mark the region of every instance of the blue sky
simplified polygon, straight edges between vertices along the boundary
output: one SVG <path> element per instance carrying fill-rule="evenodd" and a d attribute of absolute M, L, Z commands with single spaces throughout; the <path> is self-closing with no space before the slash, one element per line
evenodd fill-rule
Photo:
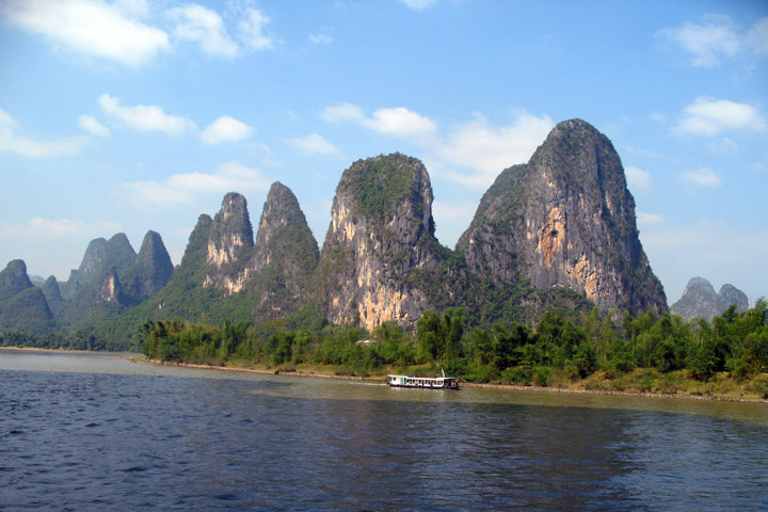
<path fill-rule="evenodd" d="M 356 160 L 397 151 L 423 159 L 432 178 L 438 239 L 451 248 L 469 224 L 482 194 L 505 167 L 527 161 L 555 123 L 578 116 L 611 138 L 622 159 L 636 203 L 641 240 L 671 304 L 680 297 L 689 278 L 703 275 L 717 287 L 731 282 L 754 300 L 768 291 L 768 1 L 544 1 L 456 0 L 288 1 L 0 0 L 0 266 L 13 259 L 25 259 L 30 274 L 66 279 L 79 264 L 89 240 L 125 232 L 137 251 L 147 230 L 158 231 L 177 265 L 200 213 L 216 214 L 227 191 L 244 194 L 255 228 L 270 184 L 278 180 L 294 190 L 320 245 L 329 225 L 331 201 L 342 172 Z"/>

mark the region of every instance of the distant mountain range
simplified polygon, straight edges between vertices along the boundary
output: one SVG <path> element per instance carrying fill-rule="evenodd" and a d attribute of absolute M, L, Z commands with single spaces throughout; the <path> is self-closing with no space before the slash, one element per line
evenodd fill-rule
<path fill-rule="evenodd" d="M 688 283 L 682 297 L 670 307 L 671 312 L 679 315 L 688 320 L 699 318 L 709 321 L 725 312 L 732 305 L 736 305 L 736 312 L 746 312 L 749 307 L 748 297 L 740 290 L 729 284 L 723 285 L 717 293 L 712 285 L 708 280 L 701 277 L 694 277 Z"/>
<path fill-rule="evenodd" d="M 333 203 L 331 223 L 320 250 L 293 192 L 281 183 L 274 183 L 264 205 L 255 236 L 244 196 L 229 192 L 216 216 L 200 215 L 180 264 L 174 269 L 159 234 L 149 231 L 137 255 L 124 234 L 90 242 L 80 265 L 63 284 L 50 277 L 38 288 L 29 280 L 23 260 L 12 261 L 0 274 L 0 331 L 20 330 L 34 333 L 87 331 L 123 344 L 148 320 L 161 319 L 218 322 L 225 320 L 352 323 L 370 329 L 389 320 L 411 328 L 423 310 L 462 306 L 470 322 L 483 323 L 510 320 L 533 323 L 551 308 L 618 310 L 636 314 L 647 310 L 668 311 L 663 287 L 652 271 L 637 235 L 634 200 L 627 188 L 622 162 L 608 138 L 583 120 L 569 120 L 557 125 L 527 163 L 505 169 L 485 194 L 472 221 L 453 251 L 437 242 L 432 211 L 433 194 L 427 169 L 419 160 L 398 153 L 356 161 L 342 174 Z"/>

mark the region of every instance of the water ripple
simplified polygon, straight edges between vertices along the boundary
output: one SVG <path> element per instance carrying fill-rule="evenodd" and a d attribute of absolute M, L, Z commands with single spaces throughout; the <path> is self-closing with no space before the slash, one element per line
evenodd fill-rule
<path fill-rule="evenodd" d="M 768 510 L 768 429 L 761 425 L 709 415 L 599 407 L 506 403 L 483 393 L 401 393 L 382 387 L 313 381 L 213 378 L 196 379 L 165 375 L 0 370 L 0 510 L 343 510 L 657 510 Z"/>

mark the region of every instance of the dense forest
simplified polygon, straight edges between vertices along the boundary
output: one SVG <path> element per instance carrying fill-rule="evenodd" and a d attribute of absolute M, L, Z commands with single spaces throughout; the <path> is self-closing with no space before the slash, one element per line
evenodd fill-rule
<path fill-rule="evenodd" d="M 426 375 L 438 374 L 442 369 L 466 382 L 556 386 L 592 379 L 597 387 L 598 376 L 620 387 L 627 374 L 634 377 L 627 385 L 641 391 L 676 392 L 682 380 L 708 382 L 723 378 L 733 382 L 751 381 L 753 395 L 768 397 L 768 381 L 764 375 L 768 368 L 768 301 L 760 298 L 753 309 L 738 314 L 734 305 L 710 322 L 699 320 L 687 322 L 677 315 L 648 312 L 634 317 L 626 313 L 617 323 L 615 314 L 602 315 L 596 307 L 591 312 L 549 311 L 534 328 L 512 322 L 468 329 L 463 308 L 448 308 L 442 314 L 426 310 L 411 334 L 393 323 L 384 323 L 370 332 L 352 325 L 334 326 L 308 310 L 305 314 L 258 324 L 226 321 L 220 326 L 179 321 L 147 321 L 132 341 L 151 360 L 219 366 L 252 367 L 289 372 L 301 367 L 343 375 L 376 376 L 392 371 Z M 41 337 L 17 333 L 0 334 L 0 346 L 25 346 L 87 350 L 110 349 L 91 332 L 81 331 L 72 336 L 54 334 Z"/>
<path fill-rule="evenodd" d="M 226 322 L 221 326 L 171 321 L 146 322 L 135 340 L 149 359 L 167 362 L 271 368 L 288 371 L 302 365 L 329 368 L 338 374 L 363 376 L 378 375 L 391 371 L 405 371 L 424 375 L 438 373 L 442 369 L 465 381 L 547 386 L 582 380 L 597 374 L 611 381 L 642 369 L 647 389 L 662 388 L 666 376 L 673 374 L 706 383 L 726 371 L 729 379 L 739 382 L 763 374 L 768 366 L 768 302 L 760 298 L 754 309 L 738 314 L 734 306 L 710 322 L 699 320 L 685 322 L 681 317 L 667 313 L 659 315 L 651 311 L 634 317 L 626 313 L 620 322 L 613 322 L 614 315 L 600 315 L 598 308 L 577 314 L 563 310 L 549 312 L 533 329 L 518 323 L 499 324 L 467 330 L 463 308 L 449 308 L 441 314 L 426 310 L 412 334 L 392 323 L 382 324 L 369 333 L 358 327 L 306 322 L 302 328 L 280 320 L 253 325 L 249 322 Z M 667 384 L 673 387 L 673 381 L 667 377 Z"/>

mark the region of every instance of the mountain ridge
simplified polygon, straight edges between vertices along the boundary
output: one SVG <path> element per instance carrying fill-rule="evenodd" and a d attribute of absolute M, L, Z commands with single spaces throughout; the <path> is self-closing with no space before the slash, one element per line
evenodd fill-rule
<path fill-rule="evenodd" d="M 580 119 L 559 123 L 526 163 L 504 169 L 483 196 L 474 217 L 452 251 L 437 241 L 432 213 L 433 192 L 427 168 L 418 159 L 397 153 L 356 161 L 342 173 L 333 202 L 331 222 L 320 250 L 293 191 L 279 182 L 273 184 L 264 205 L 255 238 L 245 197 L 233 191 L 225 195 L 217 215 L 200 214 L 179 265 L 173 268 L 159 234 L 149 231 L 137 256 L 124 234 L 90 242 L 79 268 L 59 287 L 64 306 L 58 300 L 54 282 L 45 287 L 59 327 L 108 330 L 126 335 L 147 320 L 175 318 L 191 321 L 263 321 L 312 316 L 337 324 L 349 322 L 369 330 L 388 321 L 411 329 L 424 310 L 465 306 L 467 317 L 482 322 L 517 320 L 531 324 L 550 308 L 622 310 L 635 314 L 646 310 L 667 311 L 666 297 L 644 254 L 635 222 L 634 200 L 628 191 L 621 160 L 607 137 Z"/>

